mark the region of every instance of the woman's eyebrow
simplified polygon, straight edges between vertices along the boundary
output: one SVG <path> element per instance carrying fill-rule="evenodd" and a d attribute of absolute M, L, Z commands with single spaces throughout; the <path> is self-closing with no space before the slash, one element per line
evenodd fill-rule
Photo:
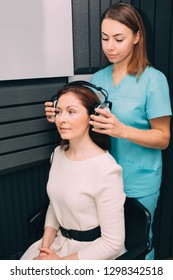
<path fill-rule="evenodd" d="M 121 35 L 125 35 L 121 33 L 116 33 L 118 34 L 114 34 L 113 37 L 120 36 Z M 102 32 L 102 35 L 104 35 L 108 37 L 108 35 L 106 33 Z"/>
<path fill-rule="evenodd" d="M 68 108 L 78 108 L 78 106 L 74 105 L 70 105 L 66 108 L 70 109 Z"/>
<path fill-rule="evenodd" d="M 66 107 L 68 108 L 66 109 L 73 108 L 78 108 L 78 106 L 74 105 L 70 105 Z M 62 109 L 62 107 L 58 106 L 55 108 Z"/>

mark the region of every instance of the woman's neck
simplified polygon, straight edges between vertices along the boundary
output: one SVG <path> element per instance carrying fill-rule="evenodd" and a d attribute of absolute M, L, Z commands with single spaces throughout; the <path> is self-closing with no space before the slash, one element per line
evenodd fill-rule
<path fill-rule="evenodd" d="M 68 159 L 75 160 L 85 160 L 98 155 L 102 153 L 104 153 L 104 151 L 98 146 L 90 139 L 86 141 L 85 140 L 83 141 L 78 142 L 72 141 L 69 144 L 69 149 L 65 152 Z"/>
<path fill-rule="evenodd" d="M 128 61 L 125 60 L 119 63 L 114 63 L 112 68 L 113 72 L 114 73 L 118 74 L 119 73 L 127 73 L 127 71 Z"/>
<path fill-rule="evenodd" d="M 122 65 L 124 64 L 119 65 L 121 64 L 113 64 L 112 71 L 112 75 L 114 86 L 116 87 L 127 74 L 127 66 L 126 64 Z"/>

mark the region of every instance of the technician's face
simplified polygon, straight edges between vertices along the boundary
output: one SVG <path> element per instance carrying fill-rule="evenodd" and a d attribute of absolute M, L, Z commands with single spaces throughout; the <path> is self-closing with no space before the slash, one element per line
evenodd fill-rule
<path fill-rule="evenodd" d="M 71 140 L 78 139 L 76 140 L 82 139 L 87 135 L 88 137 L 89 131 L 89 116 L 87 111 L 85 107 L 81 104 L 80 100 L 76 97 L 76 95 L 71 92 L 65 94 L 60 97 L 57 103 L 56 114 L 56 118 L 55 123 L 62 139 Z"/>
<path fill-rule="evenodd" d="M 103 51 L 108 59 L 111 63 L 118 64 L 127 61 L 128 64 L 128 62 L 133 53 L 134 47 L 135 44 L 138 43 L 139 39 L 139 31 L 137 34 L 133 34 L 132 30 L 130 29 L 125 25 L 115 20 L 108 19 L 104 19 L 102 23 L 102 45 Z"/>

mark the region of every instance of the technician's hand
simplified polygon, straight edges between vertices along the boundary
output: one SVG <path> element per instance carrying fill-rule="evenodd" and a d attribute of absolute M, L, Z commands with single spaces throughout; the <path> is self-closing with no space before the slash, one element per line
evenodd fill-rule
<path fill-rule="evenodd" d="M 55 109 L 56 108 L 52 107 L 53 103 L 49 101 L 45 102 L 45 113 L 48 121 L 52 123 L 56 122 L 55 121 Z"/>
<path fill-rule="evenodd" d="M 38 256 L 38 257 L 33 258 L 33 260 L 60 260 L 61 258 L 56 255 L 54 251 L 48 248 L 41 247 L 40 249 L 39 247 L 40 253 Z"/>
<path fill-rule="evenodd" d="M 97 108 L 95 109 L 96 113 L 100 114 L 99 116 L 93 115 L 90 116 L 91 118 L 90 124 L 93 126 L 93 131 L 98 133 L 105 134 L 106 134 L 113 137 L 120 138 L 124 138 L 126 127 L 123 123 L 121 123 L 115 115 L 103 109 Z"/>

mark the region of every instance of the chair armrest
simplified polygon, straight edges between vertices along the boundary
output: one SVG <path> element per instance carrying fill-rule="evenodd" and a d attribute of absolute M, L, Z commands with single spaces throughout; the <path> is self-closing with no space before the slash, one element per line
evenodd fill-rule
<path fill-rule="evenodd" d="M 46 212 L 45 208 L 44 210 L 39 211 L 35 213 L 31 216 L 29 220 L 29 224 L 31 228 L 33 227 L 34 229 L 35 225 L 36 225 L 41 222 L 43 222 L 44 218 L 45 219 Z"/>
<path fill-rule="evenodd" d="M 47 211 L 47 207 L 45 207 L 39 211 L 36 212 L 30 217 L 29 222 L 29 227 L 31 235 L 34 240 L 37 240 L 42 237 L 44 229 L 44 225 L 46 213 Z"/>
<path fill-rule="evenodd" d="M 132 250 L 126 252 L 117 258 L 115 259 L 118 260 L 133 260 L 137 259 L 136 260 L 141 258 L 142 257 L 144 258 L 142 259 L 145 259 L 145 257 L 143 257 L 144 256 L 146 255 L 148 247 L 147 249 L 146 245 L 141 245 L 133 249 L 130 249 Z"/>
<path fill-rule="evenodd" d="M 115 259 L 118 260 L 138 260 L 145 259 L 145 256 L 152 250 L 153 246 L 152 240 L 150 239 L 148 243 L 149 244 L 142 244 L 126 252 L 117 258 Z"/>

